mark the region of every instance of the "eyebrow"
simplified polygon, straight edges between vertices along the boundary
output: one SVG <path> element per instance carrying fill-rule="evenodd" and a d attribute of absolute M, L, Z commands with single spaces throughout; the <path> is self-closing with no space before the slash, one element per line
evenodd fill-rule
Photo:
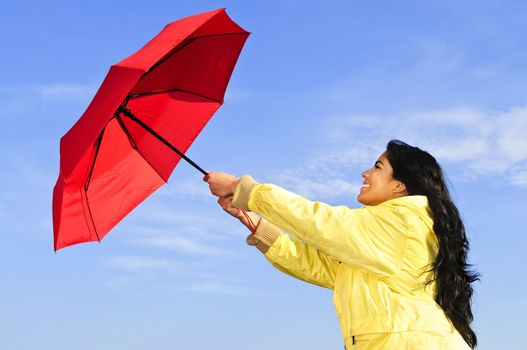
<path fill-rule="evenodd" d="M 384 163 L 382 161 L 378 160 L 379 161 L 376 161 L 374 165 L 378 165 L 376 164 L 379 163 L 383 165 L 384 167 Z"/>

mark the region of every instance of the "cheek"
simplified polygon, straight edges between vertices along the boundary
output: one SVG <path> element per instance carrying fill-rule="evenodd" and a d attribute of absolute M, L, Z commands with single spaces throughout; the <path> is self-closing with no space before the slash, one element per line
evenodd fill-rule
<path fill-rule="evenodd" d="M 375 183 L 373 187 L 374 187 L 375 193 L 382 194 L 389 194 L 391 191 L 391 184 L 389 180 L 386 177 L 382 176 L 377 176 L 375 179 Z"/>

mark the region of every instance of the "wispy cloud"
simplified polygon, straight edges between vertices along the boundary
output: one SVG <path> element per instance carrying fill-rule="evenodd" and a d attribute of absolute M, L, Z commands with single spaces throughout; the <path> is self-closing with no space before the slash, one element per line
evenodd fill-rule
<path fill-rule="evenodd" d="M 20 115 L 24 113 L 30 113 L 39 110 L 45 111 L 50 103 L 88 103 L 94 95 L 96 90 L 96 86 L 72 83 L 59 82 L 50 84 L 38 85 L 8 86 L 0 87 L 0 117 L 5 116 L 9 116 Z"/>
<path fill-rule="evenodd" d="M 249 296 L 254 297 L 267 296 L 272 294 L 270 292 L 248 287 L 239 285 L 227 284 L 216 282 L 202 282 L 188 285 L 181 288 L 181 289 L 193 292 L 207 293 L 216 294 L 220 294 L 234 296 Z"/>
<path fill-rule="evenodd" d="M 516 167 L 524 165 L 527 161 L 527 139 L 524 134 L 527 129 L 527 107 L 514 107 L 507 111 L 487 112 L 464 109 L 441 111 L 425 114 L 417 114 L 406 120 L 404 116 L 393 117 L 393 122 L 400 125 L 399 132 L 403 135 L 403 129 L 410 140 L 422 148 L 427 149 L 440 160 L 450 162 L 460 166 L 462 174 L 477 178 L 487 176 L 505 175 L 512 184 L 512 179 L 508 171 Z"/>
<path fill-rule="evenodd" d="M 242 226 L 237 220 L 227 215 L 213 202 L 210 207 L 198 202 L 198 209 L 192 206 L 190 202 L 185 202 L 178 206 L 174 204 L 174 200 L 161 196 L 151 201 L 146 202 L 136 209 L 132 222 L 123 227 L 126 231 L 126 239 L 130 244 L 179 252 L 191 256 L 209 257 L 216 259 L 222 259 L 231 257 L 235 254 L 224 247 L 234 240 L 241 239 Z"/>
<path fill-rule="evenodd" d="M 225 99 L 227 102 L 228 100 L 230 104 L 231 103 L 251 98 L 255 97 L 254 96 L 254 94 L 248 90 L 246 90 L 234 87 L 229 87 L 226 92 Z"/>
<path fill-rule="evenodd" d="M 170 196 L 172 197 L 176 196 L 181 198 L 204 199 L 210 199 L 212 195 L 207 184 L 203 182 L 202 178 L 200 176 L 196 176 L 193 173 L 190 177 L 181 179 L 177 179 L 177 181 L 169 181 L 169 185 L 160 193 L 161 196 L 166 197 Z"/>
<path fill-rule="evenodd" d="M 129 243 L 142 245 L 150 247 L 176 251 L 182 253 L 189 255 L 195 255 L 213 257 L 228 257 L 234 254 L 227 250 L 213 246 L 213 242 L 218 240 L 218 235 L 211 240 L 207 240 L 208 243 L 201 239 L 188 233 L 192 229 L 184 226 L 177 229 L 170 230 L 166 229 L 155 229 L 146 227 L 134 235 L 136 238 L 131 239 Z M 207 231 L 202 229 L 198 231 L 202 234 L 206 233 L 210 236 Z M 184 236 L 181 231 L 185 232 Z"/>
<path fill-rule="evenodd" d="M 83 101 L 93 96 L 94 90 L 93 86 L 89 86 L 80 84 L 64 83 L 55 83 L 48 85 L 43 85 L 35 88 L 35 91 L 42 96 L 42 98 L 46 100 L 53 99 L 60 99 L 65 98 L 72 99 L 76 101 Z"/>
<path fill-rule="evenodd" d="M 524 134 L 527 130 L 527 106 L 517 106 L 504 111 L 485 112 L 474 108 L 459 108 L 411 113 L 403 115 L 341 115 L 330 118 L 326 118 L 320 132 L 323 136 L 320 153 L 313 155 L 306 164 L 275 176 L 272 180 L 304 195 L 326 199 L 357 193 L 361 182 L 359 169 L 364 170 L 372 165 L 375 159 L 384 151 L 386 143 L 391 139 L 397 138 L 430 152 L 440 163 L 454 166 L 456 172 L 447 175 L 452 178 L 463 180 L 474 180 L 485 177 L 503 176 L 510 185 L 525 187 L 527 183 L 527 138 Z"/>
<path fill-rule="evenodd" d="M 351 182 L 343 178 L 334 178 L 327 176 L 330 171 L 320 168 L 318 173 L 312 173 L 311 177 L 304 175 L 308 172 L 299 172 L 289 170 L 281 174 L 274 177 L 276 183 L 299 194 L 309 198 L 320 198 L 329 199 L 341 196 L 347 196 L 357 194 L 360 192 L 361 183 L 357 181 Z"/>
<path fill-rule="evenodd" d="M 179 207 L 169 201 L 165 202 L 162 197 L 156 196 L 155 200 L 149 202 L 142 205 L 141 210 L 137 212 L 136 217 L 142 222 L 152 222 L 169 225 L 172 227 L 176 227 L 179 225 L 184 224 L 188 227 L 194 225 L 205 226 L 210 228 L 217 227 L 219 220 L 214 217 L 203 215 L 206 213 L 200 213 Z"/>
<path fill-rule="evenodd" d="M 6 148 L 0 151 L 0 177 L 3 187 L 0 197 L 0 221 L 5 231 L 16 231 L 26 233 L 36 234 L 44 238 L 50 238 L 52 229 L 49 205 L 51 195 L 51 191 L 55 178 L 53 174 L 39 164 L 40 162 L 30 150 L 11 149 Z"/>
<path fill-rule="evenodd" d="M 527 166 L 525 167 L 521 167 L 513 169 L 511 177 L 511 183 L 516 186 L 521 187 L 527 188 Z"/>
<path fill-rule="evenodd" d="M 261 298 L 276 295 L 276 293 L 260 289 L 245 286 L 238 284 L 229 284 L 221 282 L 209 281 L 199 281 L 189 284 L 188 281 L 179 283 L 169 282 L 163 282 L 158 279 L 148 280 L 149 282 L 145 284 L 145 280 L 136 276 L 125 276 L 108 280 L 105 284 L 106 288 L 122 294 L 135 295 L 147 293 L 151 296 L 154 291 L 172 294 L 182 294 L 186 293 L 194 295 L 196 293 L 210 294 L 217 296 Z"/>
<path fill-rule="evenodd" d="M 209 272 L 211 261 L 182 261 L 166 258 L 142 256 L 116 256 L 104 262 L 114 270 L 120 271 L 120 275 L 110 279 L 105 283 L 106 287 L 115 291 L 128 294 L 144 293 L 147 289 L 149 294 L 154 289 L 160 291 L 175 293 L 195 292 L 219 295 L 254 297 L 260 297 L 273 294 L 266 291 L 242 285 L 236 282 L 216 281 L 215 275 Z"/>
<path fill-rule="evenodd" d="M 137 256 L 118 256 L 111 259 L 110 258 L 109 265 L 114 268 L 131 272 L 157 271 L 160 272 L 177 272 L 189 267 L 187 264 L 164 258 Z"/>

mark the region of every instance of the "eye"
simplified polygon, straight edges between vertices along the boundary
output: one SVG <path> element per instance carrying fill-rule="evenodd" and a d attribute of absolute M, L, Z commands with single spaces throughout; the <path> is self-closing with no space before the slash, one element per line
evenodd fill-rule
<path fill-rule="evenodd" d="M 377 165 L 373 166 L 378 169 L 382 169 L 378 166 Z"/>

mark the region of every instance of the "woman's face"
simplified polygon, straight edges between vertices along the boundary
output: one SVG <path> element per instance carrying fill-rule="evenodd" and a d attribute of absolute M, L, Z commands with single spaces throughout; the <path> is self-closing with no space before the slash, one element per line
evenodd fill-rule
<path fill-rule="evenodd" d="M 370 206 L 380 204 L 388 200 L 400 197 L 407 195 L 406 187 L 403 183 L 393 178 L 393 170 L 384 152 L 377 160 L 372 168 L 365 171 L 361 174 L 364 180 L 357 199 L 361 204 Z"/>

